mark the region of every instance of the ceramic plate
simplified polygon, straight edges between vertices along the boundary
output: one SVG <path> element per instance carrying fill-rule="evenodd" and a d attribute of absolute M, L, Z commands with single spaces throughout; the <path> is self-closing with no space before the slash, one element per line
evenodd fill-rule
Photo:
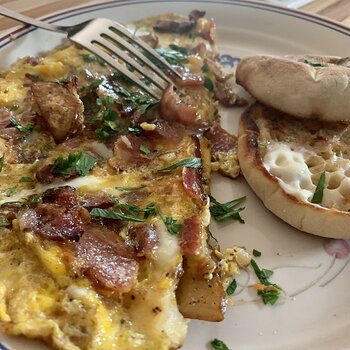
<path fill-rule="evenodd" d="M 251 271 L 243 271 L 238 280 L 234 306 L 228 307 L 225 321 L 216 324 L 200 321 L 191 321 L 184 349 L 189 350 L 211 349 L 209 343 L 214 337 L 223 340 L 231 350 L 284 350 L 327 349 L 338 350 L 350 348 L 350 294 L 349 290 L 350 268 L 350 241 L 340 240 L 327 240 L 300 232 L 281 221 L 268 211 L 249 188 L 243 178 L 234 181 L 215 175 L 213 181 L 213 194 L 219 201 L 226 201 L 243 195 L 247 196 L 246 208 L 242 213 L 246 224 L 232 223 L 212 224 L 212 230 L 224 248 L 234 245 L 243 245 L 250 251 L 256 249 L 262 252 L 262 256 L 256 259 L 260 266 L 275 271 L 272 280 L 283 288 L 283 294 L 278 304 L 265 306 L 257 297 L 255 291 L 250 286 L 257 280 Z M 214 18 L 218 26 L 218 38 L 222 62 L 231 67 L 242 57 L 254 54 L 297 54 L 302 53 L 325 54 L 344 56 L 348 55 L 350 44 L 350 29 L 329 20 L 264 3 L 241 1 L 139 1 L 106 2 L 95 6 L 81 7 L 54 14 L 46 18 L 52 22 L 63 24 L 71 24 L 95 17 L 107 17 L 123 22 L 136 20 L 146 16 L 172 11 L 186 14 L 195 8 L 207 11 L 207 16 Z M 19 56 L 32 55 L 52 48 L 62 40 L 62 35 L 43 31 L 16 28 L 10 31 L 0 39 L 1 68 L 5 68 Z M 46 349 L 40 343 L 0 336 L 4 349 Z M 241 109 L 222 110 L 224 126 L 235 133 Z"/>

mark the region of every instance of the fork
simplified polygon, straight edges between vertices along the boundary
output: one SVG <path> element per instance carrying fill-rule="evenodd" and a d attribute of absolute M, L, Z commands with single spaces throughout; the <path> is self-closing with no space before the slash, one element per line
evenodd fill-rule
<path fill-rule="evenodd" d="M 71 41 L 83 47 L 92 53 L 99 57 L 109 65 L 121 73 L 152 97 L 156 99 L 160 98 L 162 93 L 168 85 L 173 83 L 165 73 L 156 65 L 159 64 L 181 80 L 182 78 L 181 74 L 175 69 L 156 51 L 122 25 L 112 20 L 103 18 L 92 19 L 72 26 L 63 26 L 46 23 L 18 13 L 0 5 L 0 14 L 30 25 L 51 31 L 65 33 Z M 140 78 L 127 68 L 127 65 L 153 83 L 157 89 L 152 89 L 143 82 Z M 155 64 L 144 54 L 145 53 L 154 60 Z M 119 63 L 119 59 L 125 63 Z M 142 66 L 139 62 L 143 62 Z"/>

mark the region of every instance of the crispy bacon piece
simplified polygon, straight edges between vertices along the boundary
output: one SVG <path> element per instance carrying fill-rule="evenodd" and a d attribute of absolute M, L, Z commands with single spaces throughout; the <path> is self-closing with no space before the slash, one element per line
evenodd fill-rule
<path fill-rule="evenodd" d="M 185 72 L 182 74 L 183 78 L 184 79 L 180 79 L 176 77 L 174 78 L 176 86 L 181 87 L 198 87 L 203 86 L 203 79 L 202 77 L 189 72 Z"/>
<path fill-rule="evenodd" d="M 189 14 L 188 16 L 190 20 L 192 20 L 196 21 L 201 18 L 205 16 L 206 12 L 207 11 L 196 10 L 192 10 Z"/>
<path fill-rule="evenodd" d="M 37 105 L 39 114 L 57 143 L 61 143 L 66 139 L 82 130 L 84 118 L 83 115 L 84 107 L 77 93 L 77 82 L 75 77 L 72 77 L 68 82 L 64 83 L 48 82 L 40 81 L 33 83 L 31 87 L 34 99 Z"/>
<path fill-rule="evenodd" d="M 85 208 L 90 211 L 94 208 L 98 208 L 105 209 L 112 207 L 114 203 L 112 199 L 107 193 L 103 192 L 99 192 L 95 193 L 91 193 L 85 194 L 83 198 L 82 197 L 81 205 Z"/>
<path fill-rule="evenodd" d="M 43 203 L 52 203 L 60 205 L 66 207 L 70 208 L 78 205 L 77 198 L 76 189 L 72 187 L 68 186 L 61 186 L 63 187 L 58 187 L 49 189 L 44 192 L 42 196 L 42 199 Z"/>
<path fill-rule="evenodd" d="M 182 177 L 183 185 L 186 191 L 189 195 L 191 197 L 199 201 L 202 205 L 206 205 L 208 199 L 203 187 L 203 185 L 201 169 L 190 168 L 188 167 L 184 167 L 182 173 Z"/>
<path fill-rule="evenodd" d="M 34 209 L 27 209 L 24 211 L 18 213 L 19 224 L 22 231 L 27 231 L 29 230 L 45 238 L 58 241 L 74 240 L 78 240 L 83 233 L 83 230 L 79 213 L 75 211 L 71 211 L 64 207 L 56 204 L 40 204 Z"/>
<path fill-rule="evenodd" d="M 114 149 L 113 151 L 114 155 L 109 161 L 109 165 L 116 169 L 119 173 L 120 172 L 127 169 L 140 167 L 140 166 L 148 164 L 153 158 L 154 156 L 152 152 L 151 147 L 148 141 L 139 137 L 135 135 L 123 135 L 118 137 L 117 141 L 114 144 Z M 147 154 L 146 154 L 141 151 L 142 145 L 145 145 L 152 153 Z"/>
<path fill-rule="evenodd" d="M 198 216 L 193 216 L 190 218 L 185 219 L 181 227 L 180 234 L 180 246 L 183 254 L 188 256 L 197 254 L 201 246 L 201 235 L 202 229 L 201 218 Z"/>
<path fill-rule="evenodd" d="M 94 225 L 84 226 L 85 232 L 76 245 L 76 253 L 78 258 L 81 259 L 83 272 L 90 280 L 101 288 L 110 289 L 123 293 L 128 292 L 132 287 L 137 277 L 138 269 L 138 264 L 133 255 L 133 250 L 118 240 L 119 236 L 113 233 L 103 226 Z"/>
<path fill-rule="evenodd" d="M 10 118 L 11 120 L 12 114 L 10 110 L 9 110 L 5 107 L 0 106 L 0 130 L 6 128 L 11 125 Z"/>
<path fill-rule="evenodd" d="M 52 183 L 54 181 L 55 177 L 51 172 L 52 163 L 43 167 L 38 170 L 35 175 L 39 183 L 46 184 Z"/>
<path fill-rule="evenodd" d="M 128 233 L 131 240 L 134 244 L 137 252 L 137 256 L 144 256 L 149 253 L 153 253 L 158 248 L 159 244 L 159 237 L 155 227 L 153 224 L 141 224 L 131 228 Z"/>
<path fill-rule="evenodd" d="M 153 30 L 164 33 L 173 33 L 184 34 L 189 32 L 197 25 L 197 20 L 205 15 L 205 11 L 194 10 L 189 14 L 188 19 L 184 19 L 160 20 L 154 25 Z"/>
<path fill-rule="evenodd" d="M 20 132 L 17 128 L 13 127 L 6 127 L 8 128 L 1 129 L 0 132 L 0 137 L 6 140 L 18 140 L 22 138 L 23 138 L 24 134 Z"/>
<path fill-rule="evenodd" d="M 160 111 L 161 117 L 167 120 L 172 121 L 176 121 L 182 124 L 187 125 L 193 125 L 196 121 L 197 112 L 195 108 L 186 104 L 181 102 L 175 92 L 172 85 L 169 85 L 165 91 L 161 99 L 160 104 Z"/>
<path fill-rule="evenodd" d="M 213 155 L 218 152 L 228 152 L 236 150 L 237 146 L 237 137 L 229 133 L 224 129 L 221 127 L 219 123 L 214 124 L 205 135 L 211 142 L 211 150 Z"/>

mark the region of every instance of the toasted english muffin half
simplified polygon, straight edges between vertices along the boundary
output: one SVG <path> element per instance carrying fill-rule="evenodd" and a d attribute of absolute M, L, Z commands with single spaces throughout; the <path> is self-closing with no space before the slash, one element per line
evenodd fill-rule
<path fill-rule="evenodd" d="M 298 229 L 315 235 L 334 238 L 350 238 L 350 140 L 350 127 L 348 123 L 296 119 L 261 104 L 257 103 L 246 110 L 242 116 L 240 121 L 238 141 L 238 156 L 242 172 L 246 180 L 267 208 L 284 221 Z M 317 185 L 321 187 L 322 199 L 312 203 Z M 320 185 L 320 176 L 325 173 L 324 187 Z"/>
<path fill-rule="evenodd" d="M 255 98 L 259 101 L 278 110 L 300 118 L 317 118 L 322 120 L 337 121 L 350 120 L 350 69 L 350 57 L 343 58 L 332 56 L 308 56 L 287 56 L 283 57 L 269 56 L 254 56 L 243 59 L 237 67 L 236 76 L 237 83 L 241 85 Z"/>

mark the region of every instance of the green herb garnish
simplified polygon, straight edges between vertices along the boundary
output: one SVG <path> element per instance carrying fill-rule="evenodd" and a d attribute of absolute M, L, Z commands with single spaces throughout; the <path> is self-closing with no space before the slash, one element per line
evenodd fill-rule
<path fill-rule="evenodd" d="M 213 349 L 218 350 L 229 350 L 229 349 L 226 344 L 222 341 L 216 338 L 210 343 L 213 348 Z"/>
<path fill-rule="evenodd" d="M 3 154 L 1 158 L 0 156 L 0 173 L 2 170 L 4 165 L 5 155 Z"/>
<path fill-rule="evenodd" d="M 99 87 L 104 81 L 104 79 L 100 78 L 101 79 L 97 79 L 88 84 L 81 87 L 81 90 L 84 91 L 93 91 Z"/>
<path fill-rule="evenodd" d="M 186 158 L 168 167 L 158 170 L 156 171 L 159 173 L 166 173 L 170 172 L 179 167 L 184 167 L 199 168 L 202 166 L 201 159 L 197 157 L 188 157 L 190 158 Z"/>
<path fill-rule="evenodd" d="M 144 222 L 148 218 L 156 214 L 156 206 L 152 203 L 149 204 L 143 209 L 135 205 L 117 202 L 115 204 L 115 210 L 94 208 L 90 213 L 92 216 L 110 219 L 114 219 L 126 221 L 140 222 Z"/>
<path fill-rule="evenodd" d="M 141 144 L 140 147 L 140 151 L 145 154 L 147 155 L 147 154 L 151 153 L 151 152 L 147 145 L 143 144 Z"/>
<path fill-rule="evenodd" d="M 23 203 L 24 205 L 29 206 L 40 203 L 41 201 L 41 194 L 36 194 L 29 196 Z"/>
<path fill-rule="evenodd" d="M 92 169 L 96 162 L 95 158 L 81 151 L 74 153 L 69 153 L 67 158 L 65 160 L 61 155 L 56 159 L 51 169 L 52 174 L 57 174 L 65 176 L 70 175 L 75 172 L 79 175 L 83 176 L 87 175 L 90 170 Z"/>
<path fill-rule="evenodd" d="M 234 278 L 228 287 L 227 286 L 226 293 L 229 295 L 235 294 L 234 293 L 237 287 L 237 283 L 235 279 Z"/>
<path fill-rule="evenodd" d="M 207 63 L 206 63 L 201 67 L 201 71 L 204 73 L 208 73 L 209 71 L 209 67 Z"/>
<path fill-rule="evenodd" d="M 188 62 L 188 59 L 187 54 L 185 54 L 179 51 L 172 49 L 174 50 L 167 50 L 163 48 L 157 48 L 156 50 L 169 64 L 174 65 L 181 65 Z M 155 59 L 149 55 L 146 56 L 152 60 L 152 61 L 158 65 L 159 65 L 158 60 L 155 61 Z"/>
<path fill-rule="evenodd" d="M 90 211 L 91 216 L 96 217 L 111 219 L 115 219 L 119 220 L 137 222 L 143 222 L 146 220 L 142 218 L 138 218 L 135 216 L 125 215 L 125 214 L 108 209 L 105 209 L 95 208 Z"/>
<path fill-rule="evenodd" d="M 255 249 L 254 248 L 252 252 L 254 257 L 260 257 L 261 256 L 261 252 Z"/>
<path fill-rule="evenodd" d="M 14 186 L 14 187 L 9 188 L 5 191 L 5 195 L 8 197 L 10 197 L 14 194 L 16 193 L 17 187 L 18 186 Z"/>
<path fill-rule="evenodd" d="M 327 66 L 327 64 L 311 59 L 304 59 L 304 63 L 306 63 L 314 67 L 323 67 Z"/>
<path fill-rule="evenodd" d="M 247 198 L 245 197 L 241 197 L 225 203 L 221 203 L 217 201 L 214 197 L 210 196 L 210 211 L 216 221 L 223 221 L 229 219 L 237 220 L 241 223 L 245 223 L 244 222 L 240 215 L 240 212 L 246 208 L 243 207 L 239 208 L 235 208 L 238 206 L 243 203 L 243 201 Z"/>
<path fill-rule="evenodd" d="M 116 102 L 124 106 L 129 106 L 133 110 L 138 110 L 141 114 L 145 113 L 147 109 L 158 103 L 159 101 L 149 97 L 149 96 L 139 91 L 138 93 L 132 93 L 119 84 L 114 84 L 113 89 L 119 96 L 116 100 Z"/>
<path fill-rule="evenodd" d="M 214 89 L 214 85 L 213 81 L 208 77 L 206 76 L 205 75 L 203 84 L 204 86 L 207 90 L 212 92 Z"/>
<path fill-rule="evenodd" d="M 118 186 L 114 188 L 120 191 L 135 191 L 146 187 L 146 185 L 139 185 L 141 186 L 129 187 L 118 187 Z"/>
<path fill-rule="evenodd" d="M 166 217 L 163 213 L 159 207 L 158 206 L 157 211 L 158 213 L 166 227 L 168 232 L 172 235 L 174 235 L 178 234 L 181 228 L 181 224 L 177 223 L 177 220 L 176 220 L 171 217 Z"/>
<path fill-rule="evenodd" d="M 175 51 L 179 52 L 184 55 L 188 56 L 190 52 L 189 53 L 189 49 L 174 44 L 170 44 L 169 47 L 171 49 Z"/>
<path fill-rule="evenodd" d="M 323 193 L 325 186 L 325 172 L 324 170 L 321 174 L 318 182 L 313 196 L 310 203 L 319 204 L 322 202 L 323 198 Z"/>
<path fill-rule="evenodd" d="M 4 228 L 5 227 L 10 226 L 10 222 L 5 218 L 6 217 L 0 216 L 0 228 Z"/>
<path fill-rule="evenodd" d="M 16 129 L 25 134 L 27 134 L 33 131 L 34 127 L 34 125 L 33 124 L 29 124 L 25 126 L 19 123 L 16 119 L 12 118 L 10 120 L 11 123 Z"/>
<path fill-rule="evenodd" d="M 31 177 L 23 176 L 22 176 L 19 181 L 21 183 L 26 183 L 33 182 L 33 179 Z"/>
<path fill-rule="evenodd" d="M 268 279 L 273 275 L 273 271 L 265 269 L 260 269 L 254 259 L 251 260 L 251 265 L 253 268 L 256 275 L 261 283 L 265 286 L 267 286 L 267 288 L 262 290 L 258 290 L 256 294 L 260 295 L 265 305 L 266 304 L 270 303 L 268 304 L 274 305 L 278 299 L 280 294 L 281 288 L 276 284 L 271 283 Z"/>
<path fill-rule="evenodd" d="M 105 66 L 107 65 L 105 61 L 100 58 L 99 57 L 92 54 L 82 54 L 81 56 L 84 61 L 84 62 L 91 63 L 96 62 L 100 64 L 101 66 Z"/>

